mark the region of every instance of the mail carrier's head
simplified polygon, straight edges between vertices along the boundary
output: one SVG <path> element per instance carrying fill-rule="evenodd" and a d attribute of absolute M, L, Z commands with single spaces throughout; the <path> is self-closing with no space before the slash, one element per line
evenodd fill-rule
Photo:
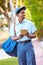
<path fill-rule="evenodd" d="M 18 19 L 22 21 L 25 17 L 25 13 L 26 7 L 24 5 L 23 7 L 17 8 L 15 10 L 15 14 L 17 15 Z"/>

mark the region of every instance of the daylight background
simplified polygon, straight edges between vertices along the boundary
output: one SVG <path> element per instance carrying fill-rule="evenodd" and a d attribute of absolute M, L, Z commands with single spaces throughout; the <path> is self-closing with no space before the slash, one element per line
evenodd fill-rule
<path fill-rule="evenodd" d="M 10 36 L 9 31 L 10 30 L 11 13 L 13 8 L 20 7 L 20 6 L 26 6 L 27 9 L 26 9 L 26 13 L 25 14 L 26 14 L 26 19 L 28 19 L 31 20 L 35 25 L 37 27 L 36 35 L 37 37 L 35 39 L 32 40 L 35 49 L 35 54 L 36 54 L 36 62 L 37 62 L 37 65 L 43 65 L 43 0 L 0 0 L 0 63 L 1 65 L 14 65 L 15 64 L 15 65 L 18 65 L 18 61 L 17 61 L 17 58 L 14 57 L 14 58 L 13 58 L 9 56 L 3 51 L 3 49 L 1 48 L 2 44 L 5 40 L 8 39 L 8 37 Z M 13 3 L 10 5 L 10 1 Z M 13 12 L 13 14 L 16 14 Z M 11 6 L 13 7 L 11 8 Z M 13 4 L 13 5 L 12 5 Z M 15 16 L 15 15 L 14 15 Z M 40 55 L 39 55 L 40 54 Z M 8 59 L 7 59 L 8 58 Z"/>

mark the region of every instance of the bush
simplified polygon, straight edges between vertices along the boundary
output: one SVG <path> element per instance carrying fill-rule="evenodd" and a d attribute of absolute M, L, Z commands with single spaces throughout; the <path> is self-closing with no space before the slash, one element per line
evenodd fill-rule
<path fill-rule="evenodd" d="M 8 27 L 8 24 L 5 24 L 4 22 L 3 26 Z"/>

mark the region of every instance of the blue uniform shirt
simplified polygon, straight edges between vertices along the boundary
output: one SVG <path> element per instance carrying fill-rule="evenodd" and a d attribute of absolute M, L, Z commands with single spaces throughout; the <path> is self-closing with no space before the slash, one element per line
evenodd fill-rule
<path fill-rule="evenodd" d="M 29 20 L 24 19 L 21 24 L 17 19 L 16 23 L 16 27 L 15 28 L 16 32 L 16 36 L 19 36 L 21 34 L 20 30 L 23 29 L 27 29 L 29 33 L 30 34 L 34 33 L 36 31 L 36 27 L 35 27 L 34 23 Z M 11 24 L 10 29 L 10 36 L 15 36 L 14 33 L 14 24 L 15 23 Z M 31 40 L 31 38 L 29 38 L 25 36 L 20 39 L 16 41 L 20 41 Z"/>

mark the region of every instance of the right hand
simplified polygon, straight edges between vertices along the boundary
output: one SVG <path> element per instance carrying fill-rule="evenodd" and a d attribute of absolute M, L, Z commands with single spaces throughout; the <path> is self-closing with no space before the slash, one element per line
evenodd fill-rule
<path fill-rule="evenodd" d="M 19 40 L 20 39 L 25 35 L 20 34 L 19 36 Z"/>

